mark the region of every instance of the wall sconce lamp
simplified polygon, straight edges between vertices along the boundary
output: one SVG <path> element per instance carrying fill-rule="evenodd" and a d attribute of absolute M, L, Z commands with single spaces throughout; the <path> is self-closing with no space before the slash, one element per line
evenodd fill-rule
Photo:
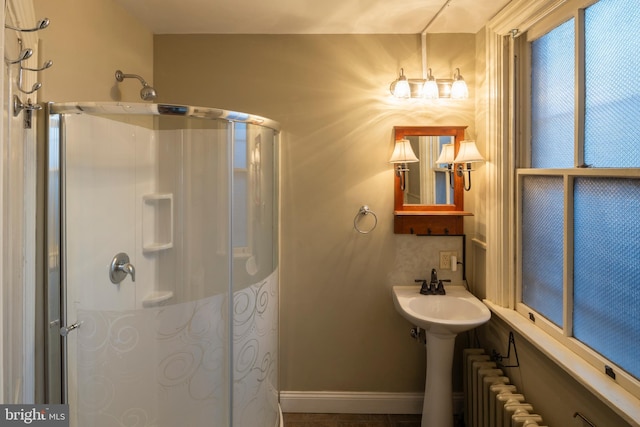
<path fill-rule="evenodd" d="M 401 67 L 399 77 L 390 84 L 390 90 L 391 94 L 398 98 L 410 98 L 433 99 L 445 98 L 458 99 L 465 99 L 469 97 L 469 93 L 467 85 L 464 79 L 460 73 L 460 69 L 456 68 L 454 72 L 453 79 L 435 79 L 429 67 L 427 76 L 423 79 L 409 79 L 404 75 L 404 71 Z"/>
<path fill-rule="evenodd" d="M 484 157 L 480 154 L 474 141 L 461 141 L 458 155 L 454 157 L 454 144 L 447 144 L 443 145 L 440 155 L 436 161 L 437 164 L 446 164 L 450 172 L 453 168 L 454 163 L 457 176 L 462 176 L 464 190 L 468 192 L 471 188 L 471 163 L 484 162 Z M 465 179 L 465 171 L 468 177 L 469 178 Z M 451 186 L 453 186 L 451 180 L 450 182 Z"/>
<path fill-rule="evenodd" d="M 454 161 L 454 143 L 444 144 L 441 151 L 439 156 L 435 163 L 438 164 L 445 164 L 448 172 L 449 182 L 451 188 L 454 188 L 452 177 L 452 173 L 451 173 Z"/>
<path fill-rule="evenodd" d="M 410 141 L 406 139 L 401 139 L 395 143 L 395 147 L 389 162 L 396 165 L 395 169 L 396 175 L 400 177 L 401 181 L 401 190 L 404 191 L 405 187 L 406 172 L 408 171 L 407 163 L 419 162 L 419 160 L 412 149 Z"/>

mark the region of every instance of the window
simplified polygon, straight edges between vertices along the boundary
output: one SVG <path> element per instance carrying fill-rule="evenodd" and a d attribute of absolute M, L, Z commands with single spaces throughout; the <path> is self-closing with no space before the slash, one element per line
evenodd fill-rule
<path fill-rule="evenodd" d="M 640 13 L 636 0 L 601 0 L 585 8 L 575 10 L 542 35 L 537 35 L 535 27 L 528 33 L 536 35 L 520 45 L 519 56 L 527 56 L 527 61 L 518 61 L 531 66 L 520 75 L 530 88 L 529 101 L 518 115 L 531 135 L 523 138 L 517 171 L 518 235 L 518 310 L 596 366 L 608 366 L 607 372 L 627 389 L 640 391 L 640 257 L 640 134 L 636 129 L 640 120 Z"/>

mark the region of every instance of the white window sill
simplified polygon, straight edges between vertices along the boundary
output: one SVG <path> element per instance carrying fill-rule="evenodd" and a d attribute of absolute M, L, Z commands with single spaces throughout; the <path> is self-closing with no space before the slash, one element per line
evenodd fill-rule
<path fill-rule="evenodd" d="M 517 332 L 525 337 L 540 351 L 568 373 L 577 381 L 606 404 L 632 426 L 640 427 L 640 398 L 635 396 L 612 381 L 608 376 L 577 356 L 571 351 L 513 310 L 501 307 L 487 300 L 483 300 L 492 312 L 509 325 Z"/>

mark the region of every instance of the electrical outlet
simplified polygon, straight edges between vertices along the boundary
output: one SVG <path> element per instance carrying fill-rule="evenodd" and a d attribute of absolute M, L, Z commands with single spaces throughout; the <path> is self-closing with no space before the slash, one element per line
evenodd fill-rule
<path fill-rule="evenodd" d="M 439 253 L 440 259 L 440 264 L 439 266 L 441 270 L 451 270 L 452 265 L 451 264 L 451 257 L 453 256 L 457 256 L 457 252 L 455 251 L 442 251 Z"/>

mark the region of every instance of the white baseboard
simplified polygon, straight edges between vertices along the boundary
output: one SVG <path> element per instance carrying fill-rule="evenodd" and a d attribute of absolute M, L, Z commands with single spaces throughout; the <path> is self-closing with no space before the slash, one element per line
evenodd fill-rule
<path fill-rule="evenodd" d="M 375 414 L 417 414 L 422 413 L 423 393 L 390 393 L 368 392 L 343 392 L 321 391 L 280 391 L 280 400 L 282 411 L 286 413 L 296 412 L 305 413 L 352 413 Z"/>
<path fill-rule="evenodd" d="M 342 392 L 320 391 L 280 391 L 280 402 L 283 412 L 288 413 L 352 413 L 375 414 L 421 414 L 423 405 L 423 393 L 391 393 L 369 392 Z M 454 411 L 463 407 L 463 393 L 454 393 Z"/>

